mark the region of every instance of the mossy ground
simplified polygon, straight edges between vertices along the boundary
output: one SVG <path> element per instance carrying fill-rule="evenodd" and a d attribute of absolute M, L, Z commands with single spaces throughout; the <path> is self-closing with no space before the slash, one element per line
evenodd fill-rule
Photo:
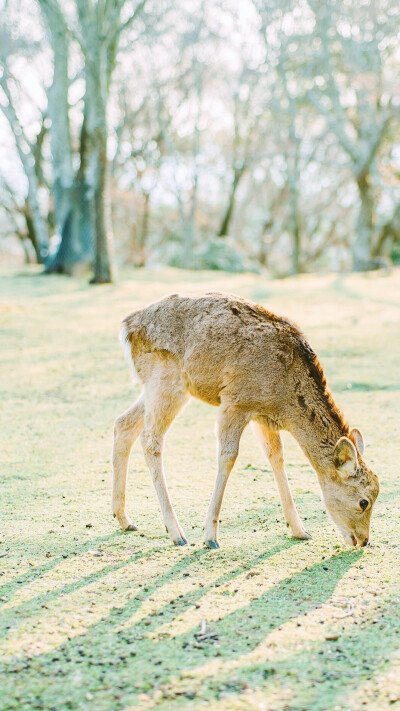
<path fill-rule="evenodd" d="M 1 630 L 0 709 L 27 711 L 33 709 L 95 711 L 192 709 L 281 711 L 400 708 L 400 474 L 399 470 L 400 370 L 400 271 L 389 274 L 305 276 L 272 283 L 253 275 L 199 274 L 167 270 L 134 273 L 112 286 L 93 287 L 78 279 L 10 274 L 1 277 L 0 331 L 1 345 L 1 465 L 0 596 Z M 315 474 L 294 441 L 285 435 L 287 467 L 298 509 L 314 539 L 303 543 L 289 539 L 270 469 L 247 430 L 225 496 L 220 530 L 221 550 L 203 549 L 202 526 L 215 475 L 214 409 L 194 400 L 183 412 L 167 436 L 166 465 L 172 499 L 190 543 L 186 548 L 174 548 L 166 534 L 150 479 L 138 444 L 131 456 L 128 512 L 141 529 L 137 533 L 122 534 L 110 514 L 110 456 L 113 420 L 138 395 L 117 339 L 120 320 L 132 309 L 172 291 L 210 290 L 218 288 L 242 294 L 298 321 L 319 355 L 331 386 L 350 423 L 361 428 L 367 442 L 366 457 L 381 476 L 382 489 L 373 516 L 370 548 L 348 551 L 324 513 Z M 209 637 L 197 637 L 204 619 Z"/>

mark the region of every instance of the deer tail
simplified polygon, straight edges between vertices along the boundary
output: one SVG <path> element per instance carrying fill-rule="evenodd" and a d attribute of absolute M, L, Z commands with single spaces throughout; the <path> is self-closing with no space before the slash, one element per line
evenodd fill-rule
<path fill-rule="evenodd" d="M 132 347 L 129 329 L 126 323 L 124 323 L 119 334 L 119 339 L 123 348 L 125 356 L 128 362 L 131 366 L 133 373 L 133 379 L 136 380 L 138 379 L 137 371 L 136 371 L 133 357 L 132 352 Z"/>

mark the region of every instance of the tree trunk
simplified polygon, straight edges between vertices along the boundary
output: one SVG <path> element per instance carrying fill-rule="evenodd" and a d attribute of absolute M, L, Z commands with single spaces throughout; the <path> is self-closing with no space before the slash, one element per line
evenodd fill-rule
<path fill-rule="evenodd" d="M 55 253 L 50 258 L 46 264 L 45 273 L 59 273 L 72 274 L 78 264 L 88 266 L 93 264 L 93 251 L 91 238 L 90 215 L 91 206 L 88 197 L 88 188 L 84 180 L 86 147 L 85 136 L 85 119 L 82 124 L 80 153 L 81 163 L 76 175 L 74 170 L 69 115 L 69 103 L 68 99 L 69 83 L 69 41 L 62 18 L 49 4 L 41 2 L 42 10 L 47 20 L 54 61 L 53 80 L 48 95 L 48 109 L 51 122 L 50 136 L 51 140 L 54 205 L 57 232 L 60 236 L 60 242 Z"/>
<path fill-rule="evenodd" d="M 184 241 L 183 264 L 184 268 L 189 269 L 193 267 L 193 254 L 195 230 L 195 223 L 197 204 L 198 182 L 198 177 L 197 166 L 196 168 L 193 183 L 192 192 L 192 196 L 190 214 L 184 218 Z"/>
<path fill-rule="evenodd" d="M 298 184 L 293 175 L 289 175 L 289 198 L 290 220 L 290 230 L 292 238 L 292 260 L 291 273 L 295 275 L 300 272 L 301 242 L 301 231 L 298 207 L 298 190 L 297 186 Z M 297 177 L 297 164 L 296 166 L 295 174 Z"/>
<path fill-rule="evenodd" d="M 197 206 L 198 192 L 198 172 L 197 159 L 199 148 L 199 133 L 197 125 L 196 125 L 194 133 L 194 157 L 195 165 L 192 189 L 192 196 L 190 212 L 184 222 L 184 246 L 183 263 L 185 268 L 188 269 L 193 267 L 193 254 L 195 231 L 195 223 Z"/>
<path fill-rule="evenodd" d="M 50 39 L 53 52 L 54 66 L 52 84 L 48 93 L 48 109 L 51 122 L 50 138 L 51 142 L 53 181 L 54 207 L 57 227 L 60 232 L 71 208 L 70 203 L 70 192 L 74 178 L 72 155 L 72 148 L 69 119 L 69 104 L 68 100 L 69 82 L 69 56 L 68 45 L 69 41 L 61 21 L 48 5 L 43 5 L 50 31 Z"/>
<path fill-rule="evenodd" d="M 30 212 L 35 233 L 36 255 L 40 264 L 44 264 L 48 256 L 48 235 L 46 223 L 41 214 L 39 204 L 37 191 L 38 187 L 31 175 L 31 182 L 29 185 L 27 200 L 30 208 Z"/>
<path fill-rule="evenodd" d="M 91 202 L 88 196 L 89 189 L 87 185 L 81 178 L 77 176 L 68 196 L 64 194 L 64 203 L 66 208 L 68 199 L 69 208 L 66 212 L 61 230 L 61 240 L 56 252 L 50 259 L 46 265 L 45 273 L 61 273 L 70 275 L 74 273 L 78 267 L 92 265 L 93 261 L 93 249 L 91 219 Z"/>
<path fill-rule="evenodd" d="M 293 249 L 292 270 L 293 274 L 299 274 L 300 270 L 300 265 L 301 243 L 301 234 L 297 217 L 294 224 L 293 233 Z"/>
<path fill-rule="evenodd" d="M 111 256 L 112 252 L 112 241 L 111 220 L 106 199 L 107 191 L 107 142 L 108 138 L 107 119 L 107 106 L 109 86 L 112 71 L 110 61 L 95 36 L 92 35 L 92 43 L 87 49 L 85 70 L 86 78 L 86 85 L 85 102 L 87 113 L 88 160 L 86 174 L 87 181 L 90 187 L 92 229 L 94 249 L 94 273 L 90 283 L 111 283 L 113 279 Z"/>
<path fill-rule="evenodd" d="M 135 263 L 139 266 L 144 266 L 146 263 L 146 259 L 147 245 L 149 233 L 150 207 L 150 194 L 148 191 L 144 191 L 143 194 L 144 199 L 143 212 L 141 224 L 139 234 L 138 244 L 139 248 L 139 253 Z"/>
<path fill-rule="evenodd" d="M 36 231 L 34 222 L 31 215 L 30 206 L 28 200 L 26 199 L 24 214 L 28 238 L 32 244 L 35 251 L 37 262 L 40 264 L 43 260 L 40 254 Z"/>
<path fill-rule="evenodd" d="M 107 133 L 106 126 L 100 126 L 95 130 L 94 141 L 95 158 L 96 164 L 94 175 L 95 179 L 94 184 L 93 209 L 94 210 L 93 221 L 95 240 L 94 273 L 92 283 L 108 283 L 113 282 L 111 266 L 111 233 L 107 230 L 106 221 L 106 198 L 107 158 Z"/>
<path fill-rule="evenodd" d="M 227 207 L 219 230 L 216 236 L 221 238 L 228 235 L 233 213 L 235 202 L 236 193 L 240 180 L 243 175 L 245 170 L 245 166 L 241 165 L 240 167 L 234 167 L 234 175 Z"/>
<path fill-rule="evenodd" d="M 260 239 L 260 244 L 258 252 L 258 260 L 260 264 L 264 267 L 268 267 L 269 255 L 272 242 L 272 239 L 270 235 L 271 228 L 273 227 L 273 219 L 269 218 L 264 223 Z"/>
<path fill-rule="evenodd" d="M 368 174 L 357 177 L 357 184 L 360 200 L 360 206 L 358 219 L 356 236 L 352 251 L 353 267 L 354 271 L 365 271 L 369 269 L 371 264 L 371 255 L 374 227 L 374 204 L 372 192 Z"/>
<path fill-rule="evenodd" d="M 372 254 L 373 258 L 388 257 L 390 252 L 391 246 L 397 242 L 400 243 L 400 202 L 396 207 L 391 217 L 382 226 L 376 242 L 373 247 Z"/>
<path fill-rule="evenodd" d="M 31 263 L 31 256 L 28 249 L 26 240 L 23 236 L 19 235 L 20 239 L 20 242 L 24 252 L 25 259 L 25 263 L 28 265 L 32 264 Z"/>
<path fill-rule="evenodd" d="M 183 262 L 183 266 L 185 269 L 189 269 L 193 267 L 193 224 L 190 219 L 186 219 L 184 226 L 184 241 Z"/>

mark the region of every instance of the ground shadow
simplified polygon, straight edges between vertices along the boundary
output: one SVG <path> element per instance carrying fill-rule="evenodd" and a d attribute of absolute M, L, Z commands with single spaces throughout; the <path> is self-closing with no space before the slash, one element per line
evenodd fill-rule
<path fill-rule="evenodd" d="M 195 671 L 216 654 L 227 661 L 237 659 L 255 649 L 268 633 L 290 620 L 314 610 L 330 598 L 340 580 L 362 553 L 358 551 L 345 552 L 305 569 L 287 578 L 244 606 L 220 618 L 212 626 L 218 641 L 218 649 L 211 643 L 198 646 L 193 645 L 196 630 L 192 627 L 183 634 L 175 637 L 168 635 L 157 637 L 157 630 L 161 624 L 171 622 L 202 599 L 210 589 L 236 577 L 285 548 L 302 544 L 288 539 L 282 543 L 225 573 L 206 585 L 196 585 L 193 590 L 157 608 L 157 613 L 144 617 L 138 622 L 129 626 L 129 621 L 142 604 L 153 592 L 172 580 L 210 553 L 204 550 L 195 551 L 181 559 L 138 594 L 79 636 L 67 641 L 47 654 L 39 655 L 33 659 L 25 658 L 3 666 L 3 672 L 10 674 L 18 672 L 17 685 L 12 687 L 13 695 L 8 708 L 25 708 L 21 703 L 24 689 L 31 688 L 35 702 L 49 709 L 85 708 L 85 692 L 89 687 L 95 698 L 109 697 L 109 689 L 115 687 L 117 693 L 113 697 L 113 710 L 121 709 L 134 702 L 138 694 L 151 691 L 155 687 L 166 689 L 176 686 L 176 694 L 198 694 L 198 684 L 194 690 L 178 690 L 184 674 Z M 202 679 L 204 695 L 218 696 L 218 685 L 224 688 L 231 682 L 221 679 Z M 77 585 L 85 585 L 89 581 L 83 578 Z M 81 682 L 76 683 L 77 674 Z M 182 658 L 182 649 L 186 650 Z"/>

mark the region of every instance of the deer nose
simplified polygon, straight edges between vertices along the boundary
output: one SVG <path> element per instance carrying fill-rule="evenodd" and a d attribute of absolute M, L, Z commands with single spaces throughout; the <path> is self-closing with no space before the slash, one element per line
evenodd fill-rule
<path fill-rule="evenodd" d="M 366 538 L 365 538 L 362 544 L 362 547 L 368 546 L 367 545 L 369 541 L 368 537 Z"/>

